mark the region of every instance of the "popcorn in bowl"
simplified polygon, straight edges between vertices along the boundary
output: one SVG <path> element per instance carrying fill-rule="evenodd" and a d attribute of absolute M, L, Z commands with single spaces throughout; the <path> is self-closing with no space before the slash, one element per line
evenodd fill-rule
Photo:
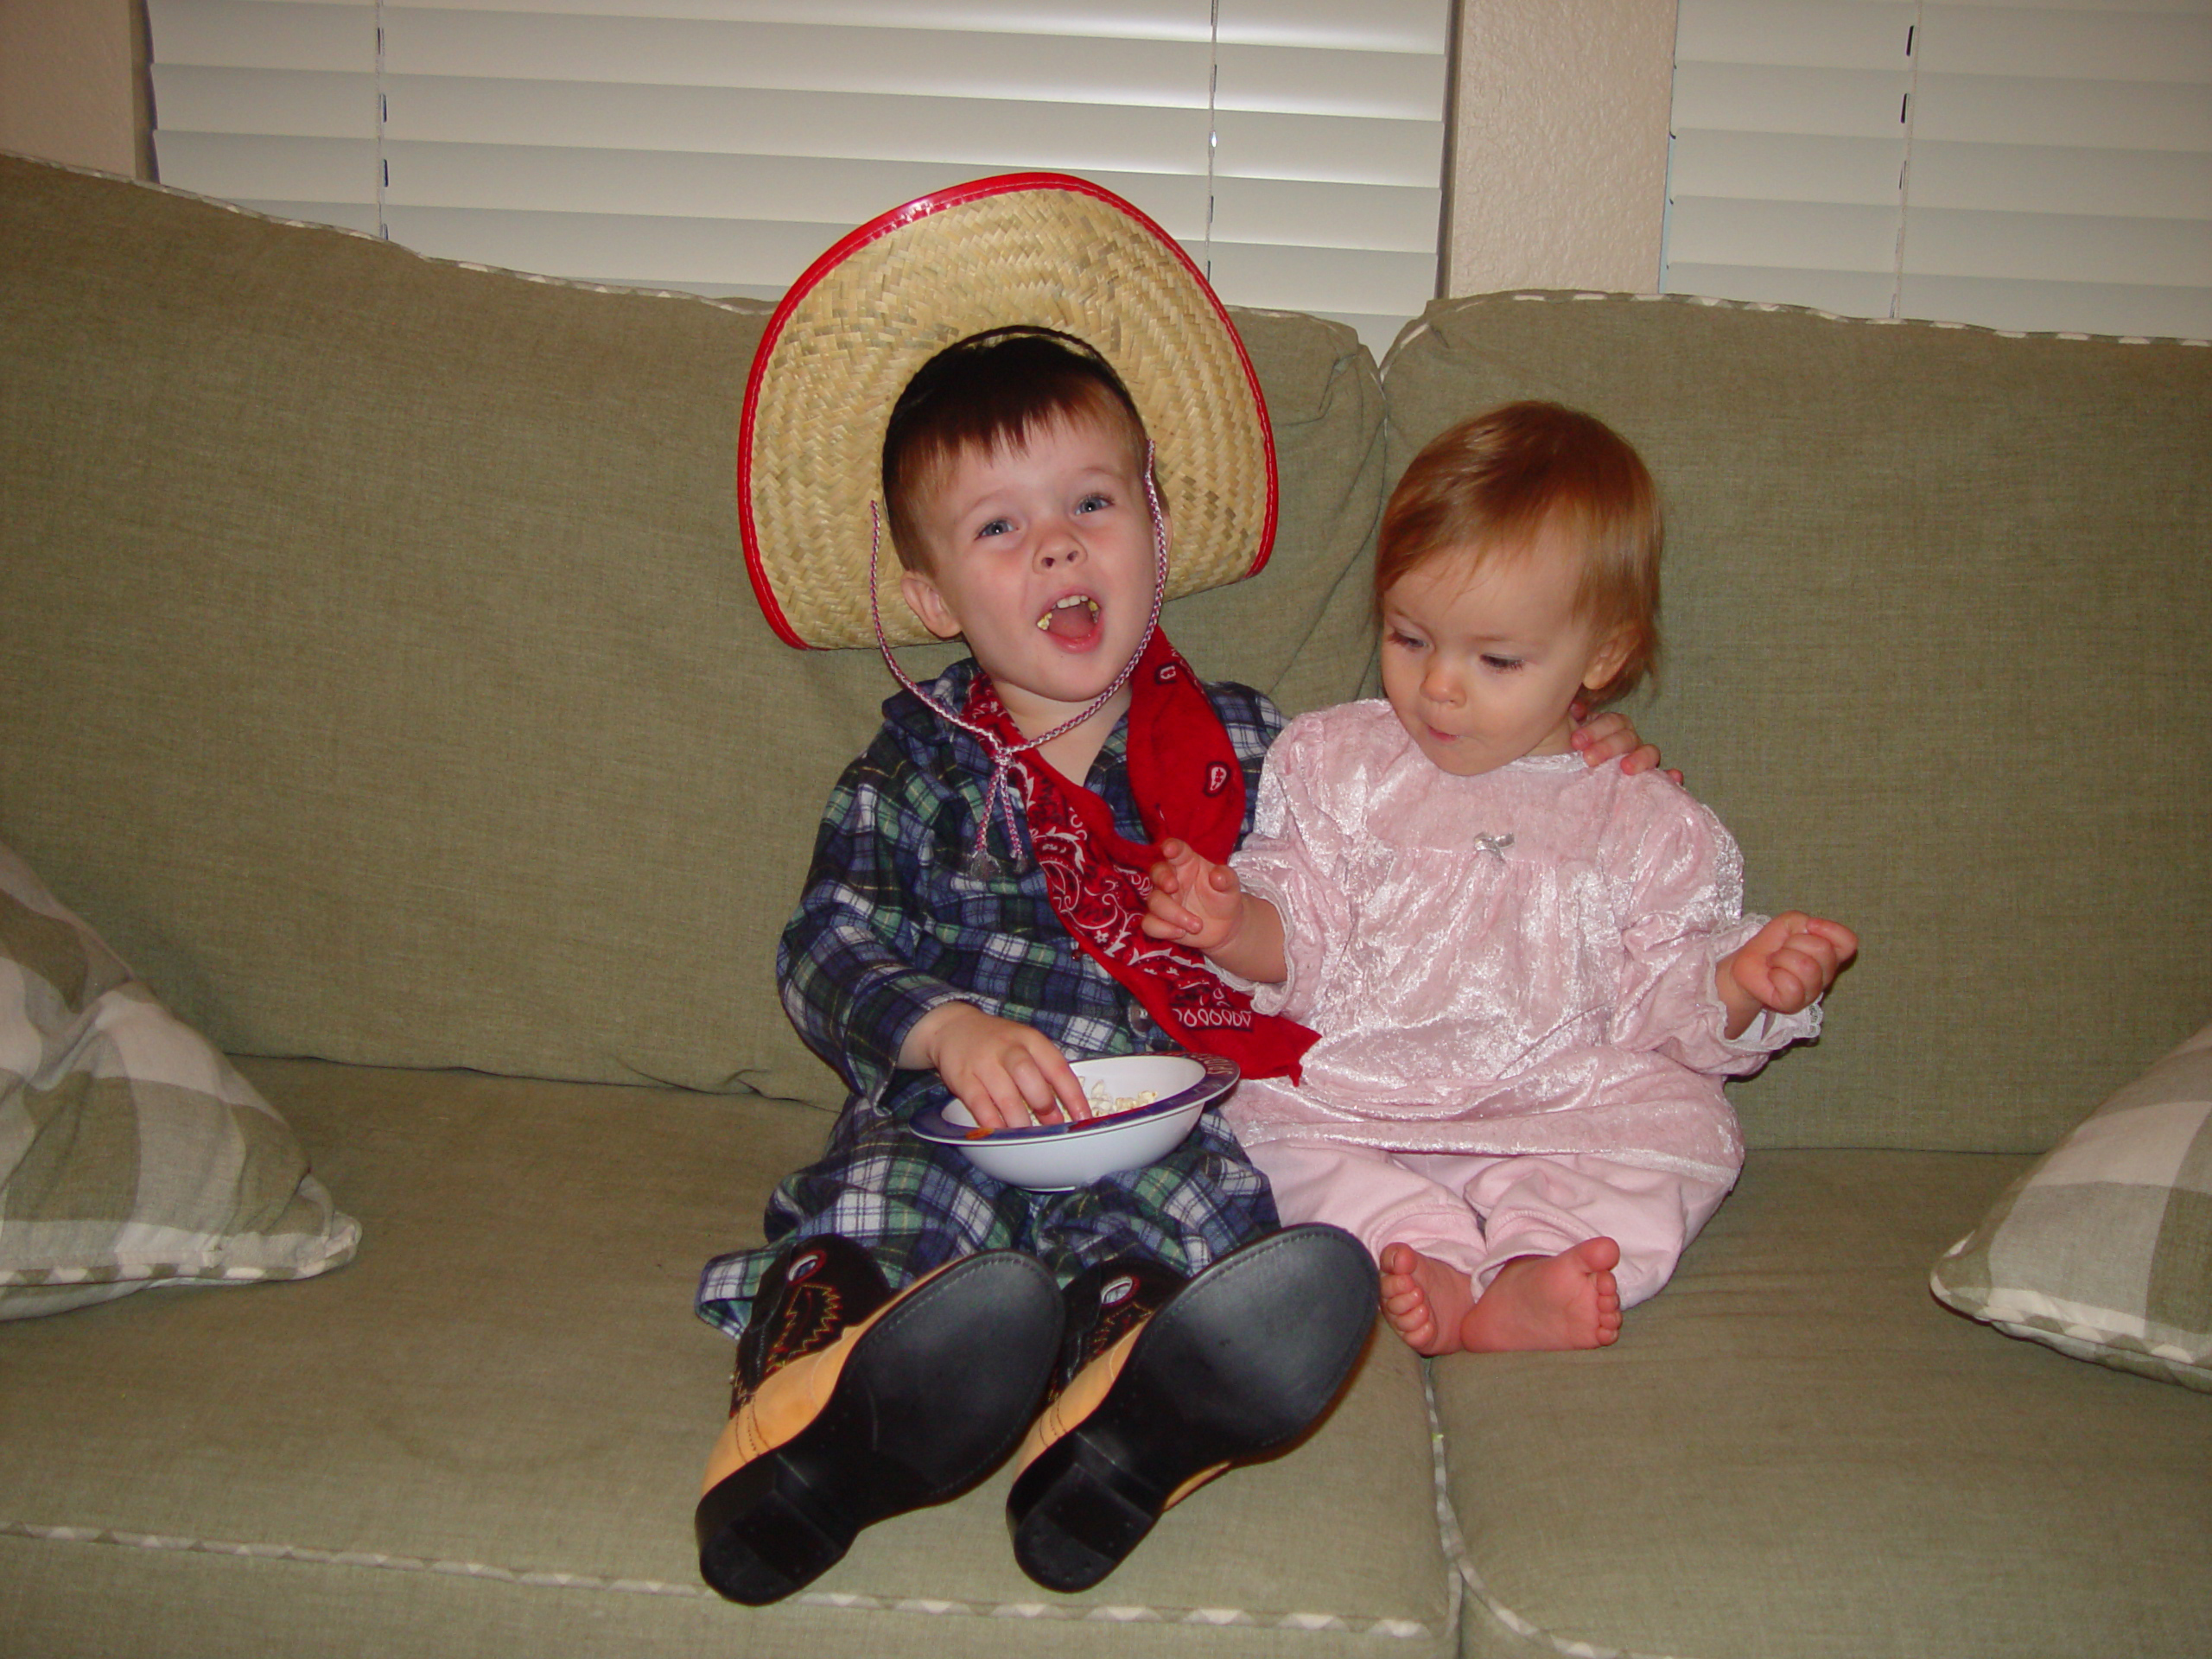
<path fill-rule="evenodd" d="M 1119 1171 L 1144 1166 L 1169 1154 L 1190 1133 L 1203 1109 L 1234 1087 L 1238 1068 L 1222 1057 L 1160 1053 L 1076 1061 L 1071 1064 L 1093 1114 L 1086 1120 L 984 1131 L 957 1098 L 918 1112 L 910 1127 L 920 1138 L 957 1147 L 987 1173 L 1014 1185 L 1041 1191 L 1070 1191 Z"/>
<path fill-rule="evenodd" d="M 1160 1096 L 1158 1090 L 1146 1089 L 1127 1095 L 1114 1095 L 1110 1084 L 1099 1077 L 1082 1078 L 1092 1119 L 1102 1118 L 1139 1109 L 1154 1103 Z"/>

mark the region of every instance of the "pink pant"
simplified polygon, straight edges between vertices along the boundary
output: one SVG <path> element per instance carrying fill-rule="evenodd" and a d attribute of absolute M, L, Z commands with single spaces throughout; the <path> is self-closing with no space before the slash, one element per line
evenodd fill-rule
<path fill-rule="evenodd" d="M 1246 1148 L 1254 1164 L 1268 1177 L 1284 1223 L 1329 1222 L 1357 1236 L 1378 1258 L 1384 1245 L 1400 1242 L 1469 1274 L 1478 1294 L 1508 1261 L 1526 1255 L 1552 1255 L 1595 1236 L 1611 1236 L 1622 1249 L 1616 1275 L 1624 1307 L 1648 1300 L 1667 1283 L 1683 1249 L 1715 1211 L 1732 1185 L 1628 1166 L 1587 1155 L 1495 1157 L 1384 1152 L 1360 1147 L 1278 1141 Z"/>

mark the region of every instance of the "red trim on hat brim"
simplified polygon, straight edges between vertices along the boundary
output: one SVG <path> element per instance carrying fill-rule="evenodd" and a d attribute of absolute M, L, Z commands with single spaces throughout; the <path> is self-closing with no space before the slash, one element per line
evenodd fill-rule
<path fill-rule="evenodd" d="M 1153 233 L 1191 275 L 1226 327 L 1252 392 L 1267 459 L 1266 506 L 1255 556 L 1240 580 L 1259 574 L 1271 557 L 1278 517 L 1278 474 L 1271 423 L 1255 372 L 1239 334 L 1211 284 L 1176 240 L 1141 210 L 1110 190 L 1074 175 L 1049 172 L 1027 172 L 990 176 L 915 199 L 849 232 L 817 259 L 788 289 L 766 324 L 748 375 L 739 436 L 737 487 L 741 528 L 748 575 L 764 615 L 775 633 L 787 644 L 800 649 L 820 649 L 799 636 L 782 611 L 763 570 L 751 505 L 753 443 L 760 383 L 766 361 L 791 313 L 825 275 L 868 243 L 943 209 L 1016 191 L 1057 188 L 1093 197 L 1116 207 Z"/>

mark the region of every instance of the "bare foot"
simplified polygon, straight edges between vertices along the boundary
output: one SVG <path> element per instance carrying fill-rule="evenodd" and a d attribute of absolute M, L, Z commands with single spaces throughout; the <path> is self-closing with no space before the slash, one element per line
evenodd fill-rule
<path fill-rule="evenodd" d="M 1380 1255 L 1382 1308 L 1390 1325 L 1418 1352 L 1429 1357 L 1459 1351 L 1462 1345 L 1461 1327 L 1476 1304 L 1470 1276 L 1402 1243 L 1387 1245 Z"/>
<path fill-rule="evenodd" d="M 1621 1255 L 1616 1241 L 1603 1236 L 1588 1240 L 1554 1256 L 1525 1256 L 1509 1261 L 1461 1321 L 1459 1345 L 1473 1351 L 1548 1351 L 1587 1349 L 1609 1345 L 1618 1339 L 1623 1320 L 1617 1281 L 1612 1270 Z"/>

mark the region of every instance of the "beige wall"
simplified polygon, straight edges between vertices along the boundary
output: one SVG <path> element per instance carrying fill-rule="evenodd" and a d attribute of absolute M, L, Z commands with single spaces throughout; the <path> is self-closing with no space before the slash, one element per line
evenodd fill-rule
<path fill-rule="evenodd" d="M 141 8 L 137 0 L 0 0 L 0 149 L 113 172 L 147 176 L 142 99 Z"/>
<path fill-rule="evenodd" d="M 1514 288 L 1568 288 L 1637 292 L 1656 292 L 1659 276 L 1675 16 L 1675 0 L 1461 0 L 1446 289 L 1452 296 Z"/>

